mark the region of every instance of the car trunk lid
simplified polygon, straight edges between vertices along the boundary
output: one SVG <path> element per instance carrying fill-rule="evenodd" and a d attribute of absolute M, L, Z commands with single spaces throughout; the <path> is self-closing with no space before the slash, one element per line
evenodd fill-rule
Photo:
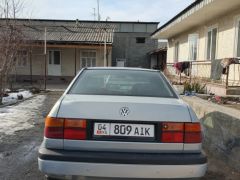
<path fill-rule="evenodd" d="M 93 119 L 110 121 L 114 120 L 129 121 L 144 121 L 159 122 L 163 121 L 178 122 L 191 122 L 191 120 L 187 106 L 182 100 L 174 98 L 164 98 L 142 97 L 113 96 L 103 96 L 95 95 L 97 96 L 81 95 L 71 95 L 67 94 L 63 99 L 60 107 L 58 113 L 58 117 L 65 118 L 74 118 Z M 122 115 L 121 111 L 123 107 L 126 107 L 129 111 L 127 115 Z"/>
<path fill-rule="evenodd" d="M 88 139 L 84 140 L 76 140 L 64 139 L 64 149 L 73 150 L 82 150 L 105 151 L 135 152 L 182 152 L 184 148 L 184 143 L 162 143 L 158 141 L 159 132 L 161 127 L 161 122 L 191 122 L 191 118 L 186 104 L 182 100 L 174 98 L 164 98 L 142 97 L 112 96 L 74 95 L 67 94 L 62 101 L 58 113 L 58 118 L 79 119 L 86 119 L 89 123 L 88 130 Z M 143 124 L 154 125 L 155 129 L 155 140 L 144 140 L 142 137 L 134 139 L 126 137 L 118 139 L 111 139 L 105 138 L 102 139 L 94 138 L 93 134 L 94 132 L 94 123 L 101 122 L 103 121 L 109 123 L 120 123 Z M 129 112 L 123 116 L 121 112 L 123 107 L 128 108 Z"/>

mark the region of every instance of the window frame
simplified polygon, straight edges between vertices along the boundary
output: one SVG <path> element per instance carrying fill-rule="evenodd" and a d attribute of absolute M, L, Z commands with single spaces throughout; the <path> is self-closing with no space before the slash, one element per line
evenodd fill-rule
<path fill-rule="evenodd" d="M 179 60 L 180 44 L 179 41 L 178 41 L 174 43 L 174 62 L 178 62 Z"/>
<path fill-rule="evenodd" d="M 29 54 L 27 50 L 20 50 L 18 53 L 17 57 L 16 66 L 19 68 L 24 68 L 28 66 L 29 56 Z M 23 57 L 26 58 L 26 64 L 24 65 L 22 61 Z M 26 54 L 24 55 L 20 55 L 20 52 L 26 52 Z"/>
<path fill-rule="evenodd" d="M 216 30 L 216 40 L 215 55 L 215 59 L 217 58 L 218 46 L 218 33 L 219 31 L 217 23 L 216 25 L 211 26 L 207 28 L 206 32 L 206 36 L 205 40 L 206 38 L 205 48 L 206 46 L 205 51 L 205 57 L 207 61 L 211 61 L 212 59 L 212 49 L 211 51 L 212 47 L 212 37 L 213 37 L 211 33 L 211 39 L 210 52 L 210 56 L 208 59 L 208 52 L 207 54 L 208 50 L 208 33 L 210 32 L 212 33 L 215 28 Z"/>
<path fill-rule="evenodd" d="M 51 50 L 48 50 L 48 65 L 56 65 L 61 65 L 62 61 L 62 51 L 60 50 L 55 49 Z M 51 63 L 51 64 L 50 63 L 50 52 L 54 52 L 56 51 L 59 52 L 60 63 L 58 64 Z M 54 53 L 53 54 L 53 59 L 54 57 Z M 54 58 L 53 61 L 54 63 Z"/>
<path fill-rule="evenodd" d="M 146 37 L 136 37 L 136 44 L 145 44 L 146 42 Z"/>
<path fill-rule="evenodd" d="M 194 34 L 189 34 L 188 37 L 188 48 L 189 52 L 188 55 L 188 60 L 191 61 L 197 61 L 199 53 L 198 50 L 199 52 L 199 34 L 197 33 L 192 33 Z M 191 58 L 191 50 L 190 43 L 192 39 L 196 40 L 196 59 L 193 58 L 195 57 Z M 194 54 L 193 55 L 194 57 Z"/>
<path fill-rule="evenodd" d="M 80 68 L 93 67 L 97 67 L 97 50 L 81 50 L 80 53 Z M 90 52 L 94 52 L 96 54 L 95 59 L 95 66 L 93 66 L 93 57 L 87 57 L 83 56 L 83 53 L 85 52 L 89 53 Z M 91 58 L 91 64 L 90 62 L 91 66 L 83 66 L 83 58 L 87 58 Z M 87 61 L 87 59 L 86 60 L 86 64 L 88 64 Z"/>
<path fill-rule="evenodd" d="M 234 43 L 234 48 L 233 57 L 235 57 L 240 58 L 240 53 L 238 57 L 238 45 L 240 49 L 239 33 L 240 35 L 240 15 L 238 15 L 237 17 L 236 15 L 235 22 L 235 28 Z"/>

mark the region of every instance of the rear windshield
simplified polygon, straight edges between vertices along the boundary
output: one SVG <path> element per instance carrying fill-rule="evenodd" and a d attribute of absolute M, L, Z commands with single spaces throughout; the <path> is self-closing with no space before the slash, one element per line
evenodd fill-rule
<path fill-rule="evenodd" d="M 148 71 L 130 70 L 96 70 L 92 69 L 90 70 L 84 70 L 75 82 L 72 88 L 70 89 L 69 94 L 94 95 L 104 95 L 127 96 L 135 96 L 156 97 L 177 97 L 170 86 L 164 78 L 159 72 Z"/>

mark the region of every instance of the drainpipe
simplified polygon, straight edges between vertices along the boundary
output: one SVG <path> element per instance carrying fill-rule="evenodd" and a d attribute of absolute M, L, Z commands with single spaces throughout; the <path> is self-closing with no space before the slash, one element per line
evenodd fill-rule
<path fill-rule="evenodd" d="M 75 48 L 75 77 L 76 75 L 76 70 L 77 58 L 77 48 Z"/>
<path fill-rule="evenodd" d="M 33 79 L 32 66 L 32 46 L 30 49 L 30 77 L 31 85 L 33 85 Z"/>
<path fill-rule="evenodd" d="M 44 73 L 44 88 L 46 91 L 47 79 L 47 29 L 45 26 L 44 40 L 44 53 L 45 59 L 44 70 L 45 68 Z"/>
<path fill-rule="evenodd" d="M 106 48 L 107 34 L 106 29 L 104 29 L 104 67 L 107 66 L 108 66 L 106 55 L 107 55 L 107 48 Z"/>
<path fill-rule="evenodd" d="M 229 83 L 228 84 L 229 78 L 229 71 L 230 67 L 228 65 L 227 69 L 226 82 L 226 89 L 228 89 Z"/>

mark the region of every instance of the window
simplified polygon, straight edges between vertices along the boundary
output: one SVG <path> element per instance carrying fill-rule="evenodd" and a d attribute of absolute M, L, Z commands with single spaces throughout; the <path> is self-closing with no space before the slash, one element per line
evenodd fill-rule
<path fill-rule="evenodd" d="M 56 65 L 60 65 L 61 64 L 60 55 L 60 51 L 57 51 L 53 50 L 55 51 L 49 51 L 49 64 Z"/>
<path fill-rule="evenodd" d="M 197 60 L 198 43 L 198 34 L 193 34 L 189 35 L 188 39 L 189 49 L 189 60 Z"/>
<path fill-rule="evenodd" d="M 145 39 L 147 38 L 144 37 L 137 37 L 136 39 L 136 43 L 145 43 Z"/>
<path fill-rule="evenodd" d="M 85 70 L 78 78 L 69 92 L 69 94 L 73 94 L 96 95 L 104 95 L 127 96 L 137 96 L 158 97 L 177 97 L 173 90 L 163 76 L 158 72 L 143 71 L 131 70 Z"/>
<path fill-rule="evenodd" d="M 238 21 L 237 28 L 237 57 L 240 57 L 240 21 Z"/>
<path fill-rule="evenodd" d="M 174 55 L 174 62 L 178 62 L 179 58 L 179 42 L 175 43 L 175 49 L 174 52 L 175 50 Z"/>
<path fill-rule="evenodd" d="M 210 29 L 207 34 L 207 60 L 212 60 L 216 58 L 216 50 L 217 34 L 217 28 L 212 28 L 214 29 Z"/>
<path fill-rule="evenodd" d="M 28 58 L 28 54 L 27 51 L 23 50 L 25 51 L 20 51 L 18 52 L 17 61 L 17 66 L 20 67 L 26 67 L 27 65 Z"/>
<path fill-rule="evenodd" d="M 82 69 L 84 67 L 95 67 L 96 65 L 96 51 L 82 51 L 81 54 L 81 65 Z"/>

